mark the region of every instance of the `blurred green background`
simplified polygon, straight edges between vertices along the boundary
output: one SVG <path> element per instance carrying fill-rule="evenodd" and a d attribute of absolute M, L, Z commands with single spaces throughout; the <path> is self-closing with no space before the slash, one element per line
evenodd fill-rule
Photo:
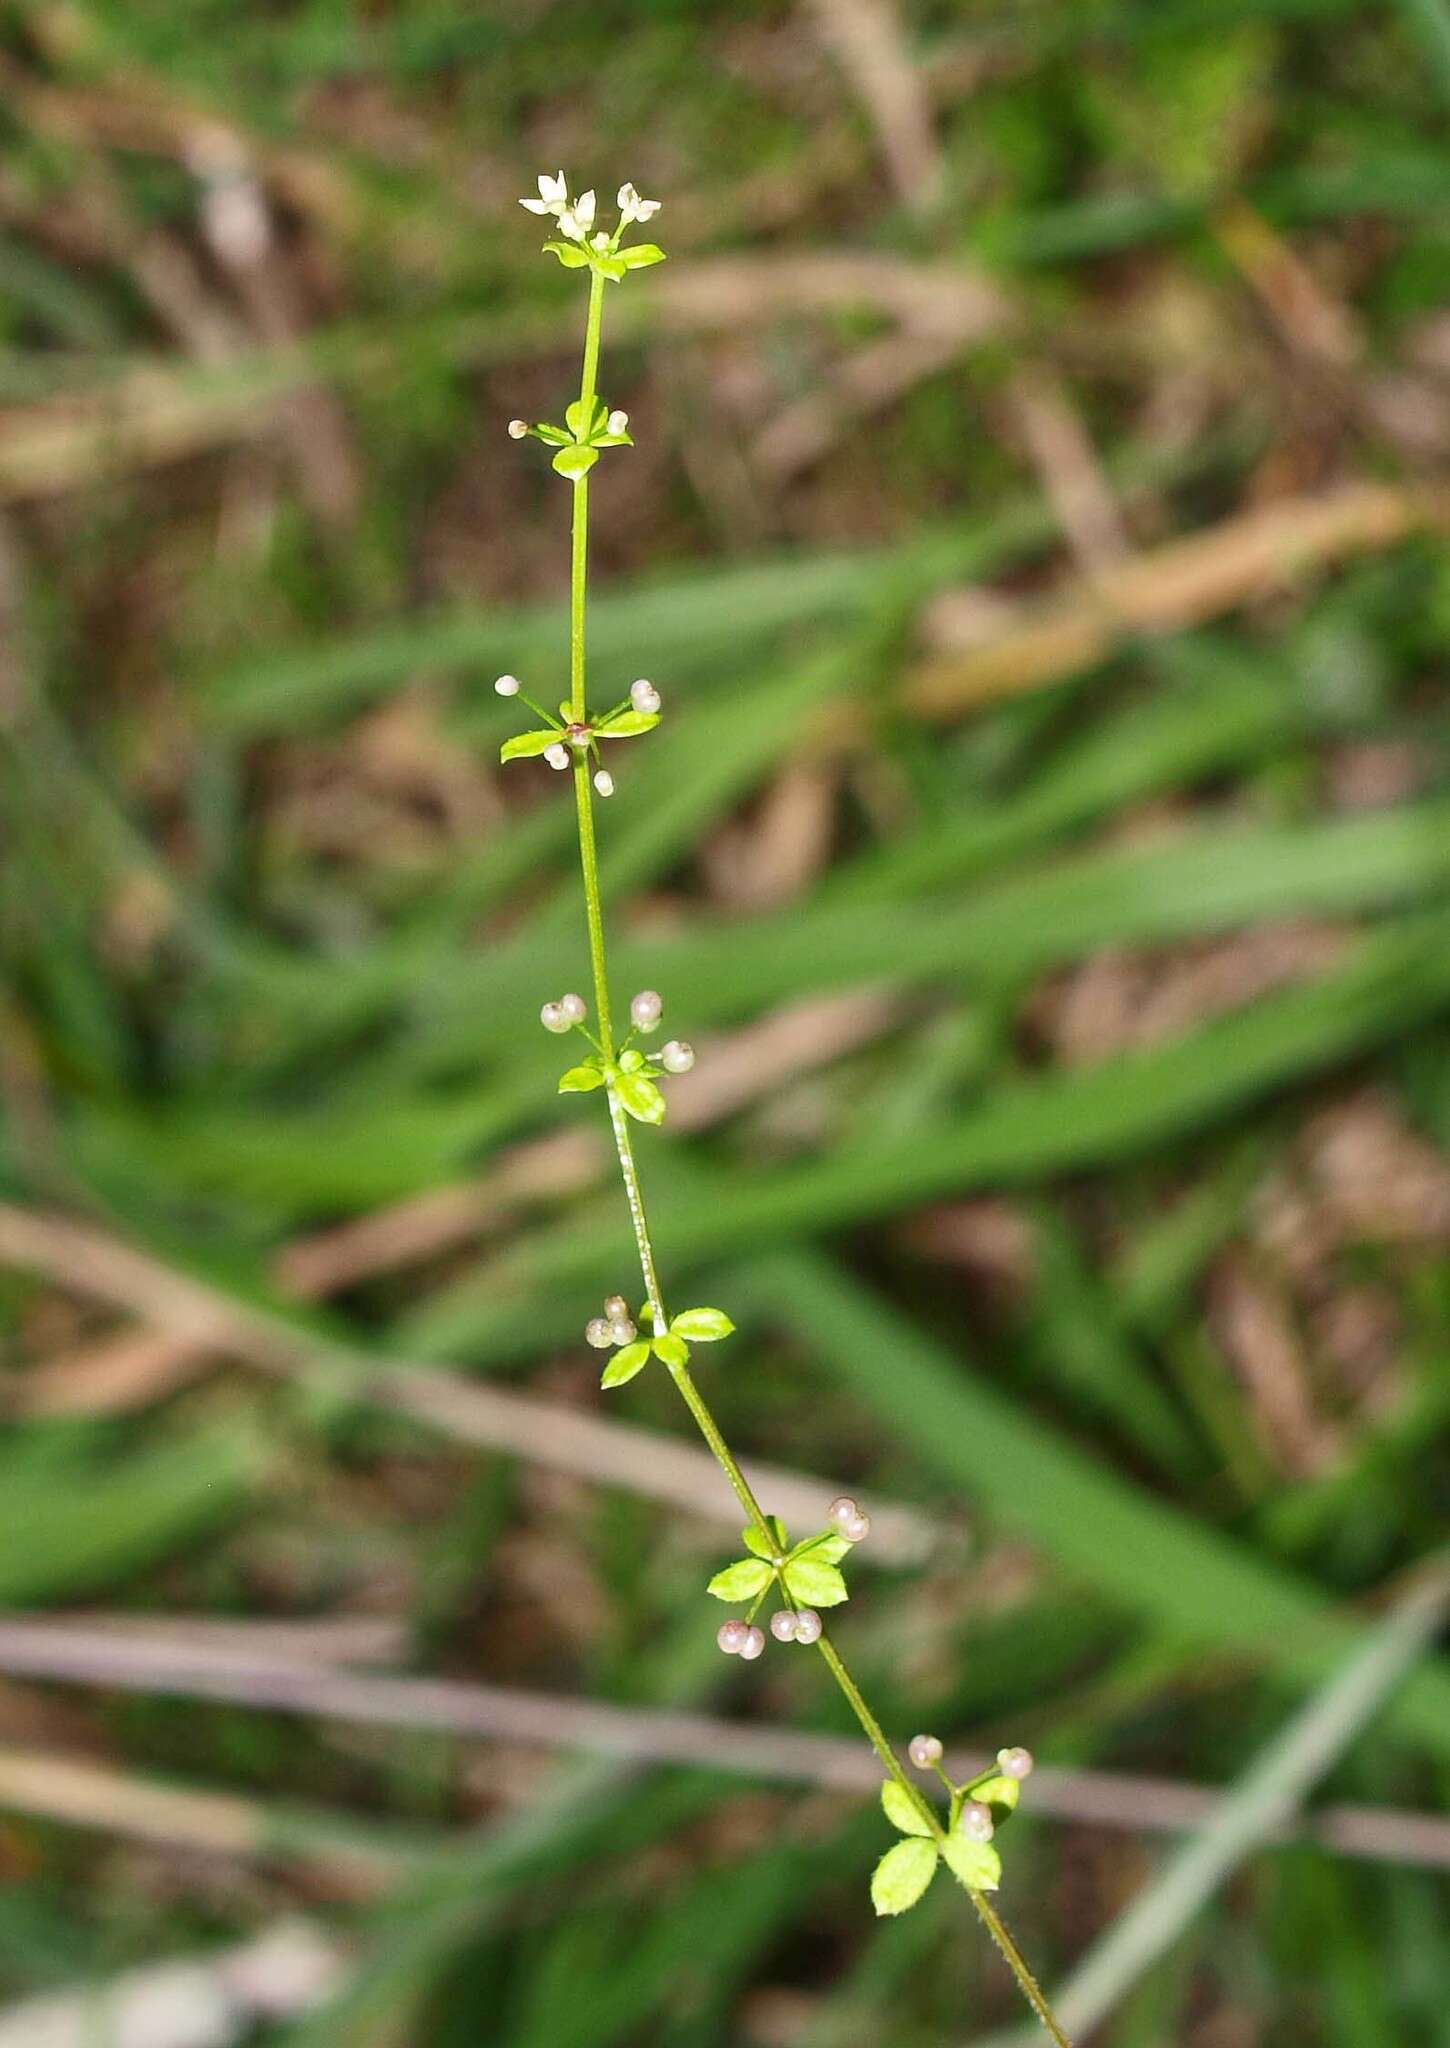
<path fill-rule="evenodd" d="M 1081 0 L 635 5 L 33 3 L 0 6 L 0 1352 L 0 2042 L 575 2048 L 961 2048 L 1021 2019 L 1012 1983 L 945 1885 L 900 1924 L 870 1920 L 874 1773 L 817 1661 L 776 1647 L 748 1673 L 718 1657 L 702 1582 L 733 1551 L 732 1505 L 661 1374 L 604 1400 L 581 1325 L 631 1268 L 594 1106 L 559 1104 L 537 1004 L 586 978 L 569 812 L 537 763 L 497 770 L 502 668 L 553 702 L 564 664 L 568 491 L 505 420 L 557 414 L 575 380 L 583 296 L 515 203 L 542 169 L 660 196 L 668 264 L 610 294 L 603 388 L 640 444 L 597 473 L 592 628 L 597 694 L 652 676 L 667 712 L 600 815 L 621 990 L 653 984 L 702 1058 L 643 1157 L 666 1272 L 742 1324 L 704 1378 L 736 1448 L 785 1469 L 767 1498 L 801 1523 L 847 1482 L 878 1516 L 839 1639 L 895 1734 L 931 1727 L 968 1753 L 1026 1741 L 1045 1763 L 1007 1840 L 1004 1909 L 1052 1986 L 1138 1901 L 1161 1902 L 1156 1953 L 1119 1969 L 1093 2038 L 1124 2048 L 1450 2043 L 1450 1664 L 1372 1633 L 1447 1531 L 1450 1389 L 1450 689 L 1450 4 L 1438 0 Z M 1292 1843 L 1253 1823 L 1204 1901 L 1173 1904 L 1163 1858 L 1288 1726 L 1321 1731 L 1361 1644 L 1410 1669 L 1386 1702 L 1365 1698 L 1306 1777 L 1311 1813 Z"/>

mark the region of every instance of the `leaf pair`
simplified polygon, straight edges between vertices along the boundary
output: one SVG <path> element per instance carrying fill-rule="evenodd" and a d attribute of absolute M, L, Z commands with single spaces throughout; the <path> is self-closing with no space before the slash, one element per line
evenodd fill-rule
<path fill-rule="evenodd" d="M 543 245 L 545 251 L 554 254 L 564 268 L 575 269 L 590 265 L 611 281 L 621 281 L 629 270 L 651 266 L 665 260 L 665 252 L 655 244 L 645 242 L 614 250 L 597 251 L 572 241 L 551 239 Z"/>
<path fill-rule="evenodd" d="M 884 1781 L 880 1798 L 887 1818 L 905 1837 L 885 1853 L 876 1866 L 871 1883 L 872 1900 L 878 1915 L 896 1915 L 918 1903 L 943 1860 L 966 1889 L 980 1891 L 997 1890 L 1001 1876 L 1000 1856 L 990 1842 L 978 1842 L 953 1829 L 937 1840 L 922 1803 L 895 1780 Z"/>
<path fill-rule="evenodd" d="M 785 1528 L 777 1518 L 771 1518 L 772 1532 L 779 1542 L 774 1550 L 754 1525 L 742 1531 L 742 1539 L 752 1555 L 720 1570 L 709 1582 L 708 1591 L 721 1600 L 735 1602 L 753 1599 L 777 1577 L 787 1596 L 796 1604 L 813 1608 L 830 1607 L 844 1603 L 849 1597 L 847 1585 L 836 1563 L 850 1548 L 843 1538 L 830 1532 L 806 1539 L 787 1552 Z"/>
<path fill-rule="evenodd" d="M 698 1308 L 683 1311 L 672 1320 L 669 1331 L 650 1338 L 641 1338 L 619 1350 L 606 1367 L 601 1378 L 601 1387 L 610 1388 L 627 1383 L 641 1370 L 652 1354 L 668 1367 L 683 1367 L 689 1360 L 688 1340 L 702 1342 L 716 1341 L 732 1333 L 735 1326 L 725 1312 L 712 1308 Z"/>

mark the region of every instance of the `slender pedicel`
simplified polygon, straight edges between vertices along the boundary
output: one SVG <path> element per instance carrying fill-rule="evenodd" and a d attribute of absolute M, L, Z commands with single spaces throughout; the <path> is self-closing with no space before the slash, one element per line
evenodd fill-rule
<path fill-rule="evenodd" d="M 949 1799 L 945 1816 L 910 1777 L 824 1627 L 818 1610 L 849 1598 L 842 1564 L 870 1532 L 870 1517 L 850 1495 L 831 1502 L 822 1527 L 793 1544 L 781 1521 L 763 1508 L 718 1426 L 690 1368 L 692 1347 L 729 1338 L 735 1325 L 718 1307 L 667 1311 L 633 1146 L 632 1125 L 659 1126 L 668 1109 L 660 1081 L 689 1072 L 696 1056 L 688 1041 L 672 1039 L 650 1054 L 633 1043 L 658 1031 L 665 1007 L 658 991 L 643 989 L 629 1001 L 630 1032 L 621 1046 L 615 1039 L 592 802 L 615 794 L 614 773 L 599 763 L 600 747 L 647 733 L 659 722 L 663 697 L 653 681 L 638 677 L 608 712 L 590 713 L 587 686 L 586 611 L 590 472 L 607 451 L 632 444 L 627 411 L 605 404 L 597 389 L 605 288 L 664 258 L 656 244 L 625 241 L 627 230 L 657 214 L 660 204 L 622 183 L 614 229 L 602 223 L 594 190 L 571 199 L 564 172 L 539 176 L 537 193 L 520 204 L 558 229 L 544 247 L 567 269 L 589 272 L 589 290 L 579 393 L 561 423 L 512 420 L 507 430 L 514 439 L 536 438 L 553 449 L 552 466 L 572 487 L 569 690 L 558 719 L 535 704 L 511 673 L 495 681 L 500 697 L 521 699 L 544 723 L 505 744 L 504 759 L 540 757 L 553 769 L 572 769 L 597 1036 L 585 1029 L 586 1003 L 573 992 L 544 1002 L 540 1019 L 550 1033 L 580 1032 L 595 1051 L 560 1077 L 560 1092 L 603 1094 L 631 1220 L 644 1298 L 637 1320 L 623 1294 L 610 1295 L 584 1328 L 587 1344 L 610 1353 L 601 1381 L 609 1389 L 624 1384 L 654 1360 L 667 1371 L 741 1505 L 746 1554 L 714 1575 L 710 1593 L 747 1611 L 718 1626 L 720 1651 L 752 1663 L 764 1653 L 769 1638 L 755 1618 L 771 1598 L 770 1638 L 816 1648 L 879 1760 L 885 1816 L 901 1837 L 877 1864 L 871 1891 L 877 1913 L 896 1914 L 915 1904 L 943 1862 L 962 1885 L 1042 2026 L 1059 2048 L 1069 2047 L 1050 2006 L 987 1895 L 999 1883 L 1001 1864 L 994 1838 L 1011 1816 L 1033 1761 L 1025 1748 L 1002 1748 L 995 1767 L 960 1787 L 945 1774 L 939 1738 L 918 1734 L 907 1748 L 912 1764 L 939 1777 Z"/>

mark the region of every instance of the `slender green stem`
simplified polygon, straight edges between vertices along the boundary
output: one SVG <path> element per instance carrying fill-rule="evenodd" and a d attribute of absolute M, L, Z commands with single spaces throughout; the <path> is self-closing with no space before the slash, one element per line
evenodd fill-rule
<path fill-rule="evenodd" d="M 604 924 L 588 759 L 579 753 L 574 762 L 574 787 L 594 998 L 599 1025 L 599 1048 L 607 1064 L 615 1059 Z M 626 1113 L 612 1084 L 605 1091 L 649 1312 L 656 1335 L 667 1330 L 667 1317 Z M 917 1809 L 939 1845 L 946 1839 L 939 1817 L 907 1773 L 828 1634 L 822 1633 L 816 1646 L 886 1772 Z M 588 540 L 588 478 L 579 478 L 573 487 L 570 649 L 571 717 L 586 721 L 586 611 Z M 775 1533 L 686 1364 L 668 1366 L 678 1391 L 752 1525 L 773 1547 Z M 1038 2019 L 1058 2048 L 1070 2048 L 1046 1999 L 1006 1927 L 984 1893 L 966 1885 L 973 1904 Z M 596 271 L 591 278 L 580 394 L 586 413 L 595 396 L 601 334 L 604 278 Z"/>

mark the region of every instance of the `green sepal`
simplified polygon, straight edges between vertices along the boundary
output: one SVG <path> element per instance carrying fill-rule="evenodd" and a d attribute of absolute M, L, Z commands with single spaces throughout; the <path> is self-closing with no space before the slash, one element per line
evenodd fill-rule
<path fill-rule="evenodd" d="M 552 467 L 559 473 L 575 481 L 583 477 L 598 461 L 598 454 L 594 448 L 577 444 L 572 444 L 558 450 L 552 459 Z"/>
<path fill-rule="evenodd" d="M 650 243 L 629 245 L 620 251 L 620 259 L 627 269 L 648 267 L 666 260 L 666 253 L 657 245 Z"/>
<path fill-rule="evenodd" d="M 502 744 L 500 751 L 500 760 L 505 763 L 513 759 L 531 757 L 542 755 L 546 749 L 560 740 L 560 734 L 557 728 L 529 731 L 515 736 Z"/>
<path fill-rule="evenodd" d="M 565 420 L 574 438 L 580 442 L 592 439 L 596 430 L 603 426 L 608 416 L 608 409 L 603 400 L 596 396 L 587 403 L 582 399 L 576 399 L 566 407 Z"/>
<path fill-rule="evenodd" d="M 908 1839 L 897 1843 L 885 1853 L 876 1866 L 871 1882 L 871 1896 L 877 1916 L 889 1916 L 902 1913 L 916 1904 L 928 1888 L 935 1874 L 938 1861 L 937 1845 L 930 1840 Z"/>
<path fill-rule="evenodd" d="M 785 1527 L 778 1516 L 767 1516 L 766 1520 L 774 1541 L 773 1548 L 753 1523 L 742 1531 L 742 1539 L 746 1546 L 755 1556 L 772 1562 L 776 1556 L 785 1553 L 787 1538 Z"/>
<path fill-rule="evenodd" d="M 953 1829 L 946 1837 L 940 1852 L 961 1883 L 969 1889 L 993 1892 L 999 1888 L 1001 1877 L 1001 1858 L 992 1843 L 976 1841 Z"/>
<path fill-rule="evenodd" d="M 734 1332 L 735 1326 L 730 1318 L 721 1310 L 710 1307 L 700 1307 L 682 1311 L 671 1320 L 670 1328 L 672 1333 L 692 1342 L 710 1342 L 722 1340 Z"/>
<path fill-rule="evenodd" d="M 572 269 L 584 267 L 590 260 L 586 250 L 571 241 L 549 240 L 543 246 L 544 251 L 554 253 L 563 267 Z"/>
<path fill-rule="evenodd" d="M 584 1063 L 568 1069 L 560 1078 L 557 1091 L 561 1093 L 578 1092 L 588 1092 L 604 1085 L 604 1076 L 595 1065 Z"/>
<path fill-rule="evenodd" d="M 788 1561 L 782 1571 L 783 1582 L 794 1599 L 810 1607 L 829 1607 L 844 1603 L 850 1597 L 845 1580 L 836 1565 L 820 1562 L 812 1556 Z"/>
<path fill-rule="evenodd" d="M 660 714 L 656 712 L 643 712 L 627 708 L 595 727 L 596 735 L 601 738 L 611 738 L 635 736 L 650 730 L 660 722 Z"/>
<path fill-rule="evenodd" d="M 1020 1797 L 1021 1786 L 1019 1781 L 1005 1775 L 997 1775 L 978 1785 L 970 1792 L 972 1798 L 988 1805 L 994 1809 L 994 1820 L 1015 1811 Z"/>
<path fill-rule="evenodd" d="M 687 1363 L 689 1354 L 687 1345 L 675 1336 L 668 1334 L 661 1334 L 652 1339 L 653 1348 L 656 1356 L 667 1366 L 677 1368 L 682 1367 Z"/>
<path fill-rule="evenodd" d="M 574 437 L 564 429 L 550 422 L 538 422 L 530 427 L 531 434 L 550 445 L 557 447 L 571 445 Z"/>
<path fill-rule="evenodd" d="M 739 1560 L 715 1574 L 709 1582 L 707 1589 L 710 1594 L 723 1601 L 733 1603 L 748 1601 L 764 1590 L 773 1575 L 768 1564 L 754 1557 Z"/>
<path fill-rule="evenodd" d="M 638 1073 L 621 1073 L 616 1080 L 615 1089 L 619 1099 L 629 1115 L 646 1124 L 657 1125 L 663 1122 L 666 1111 L 665 1097 L 653 1081 Z"/>
<path fill-rule="evenodd" d="M 902 1833 L 914 1837 L 931 1837 L 931 1830 L 917 1804 L 894 1779 L 888 1779 L 883 1782 L 881 1790 L 881 1803 L 887 1819 Z"/>
<path fill-rule="evenodd" d="M 644 1340 L 638 1340 L 620 1349 L 605 1367 L 601 1377 L 601 1388 L 611 1388 L 624 1384 L 635 1376 L 646 1364 L 650 1355 L 650 1344 Z"/>

